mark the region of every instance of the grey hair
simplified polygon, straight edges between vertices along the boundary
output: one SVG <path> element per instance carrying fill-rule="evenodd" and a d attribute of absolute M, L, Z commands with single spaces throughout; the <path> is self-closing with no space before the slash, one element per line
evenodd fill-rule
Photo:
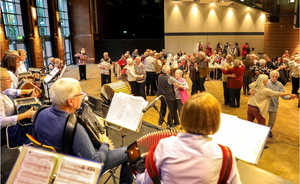
<path fill-rule="evenodd" d="M 258 79 L 256 81 L 255 85 L 255 89 L 258 89 L 259 90 L 263 88 L 264 87 L 265 87 L 264 83 L 262 83 L 268 80 L 268 76 L 264 74 L 260 74 L 258 77 Z"/>
<path fill-rule="evenodd" d="M 229 57 L 233 57 L 229 54 L 226 56 L 226 60 L 228 60 Z"/>
<path fill-rule="evenodd" d="M 133 64 L 133 59 L 132 58 L 128 58 L 127 61 L 127 63 L 128 65 Z"/>
<path fill-rule="evenodd" d="M 274 70 L 270 72 L 270 77 L 271 77 L 276 74 L 277 74 L 279 78 L 280 76 L 280 75 L 278 71 L 276 70 Z"/>
<path fill-rule="evenodd" d="M 55 58 L 55 63 L 60 63 L 61 60 L 59 58 Z"/>
<path fill-rule="evenodd" d="M 181 77 L 183 75 L 183 71 L 179 69 L 178 68 L 175 72 L 175 73 L 178 72 Z"/>
<path fill-rule="evenodd" d="M 68 99 L 73 97 L 81 92 L 81 89 L 79 81 L 73 78 L 60 78 L 51 86 L 50 91 L 50 95 L 53 105 L 58 106 L 65 106 L 67 105 L 67 101 Z"/>
<path fill-rule="evenodd" d="M 164 73 L 168 73 L 166 72 L 170 70 L 170 68 L 168 65 L 164 65 L 162 68 L 162 72 Z"/>
<path fill-rule="evenodd" d="M 26 50 L 22 49 L 19 49 L 17 50 L 20 57 L 22 53 L 26 53 L 25 54 L 27 53 Z"/>
<path fill-rule="evenodd" d="M 12 50 L 8 50 L 3 54 L 6 56 L 20 56 L 18 52 L 19 51 Z"/>
<path fill-rule="evenodd" d="M 104 57 L 107 53 L 108 56 L 108 52 L 104 52 L 103 55 Z"/>
<path fill-rule="evenodd" d="M 205 53 L 202 51 L 199 52 L 199 58 L 201 56 L 205 57 Z"/>
<path fill-rule="evenodd" d="M 141 57 L 137 56 L 135 59 L 136 61 L 137 59 L 141 61 Z"/>
<path fill-rule="evenodd" d="M 265 59 L 261 59 L 260 58 L 259 63 L 261 67 L 262 65 L 266 64 L 266 60 Z"/>
<path fill-rule="evenodd" d="M 235 59 L 234 62 L 234 66 L 239 66 L 240 64 L 240 60 L 239 59 Z"/>

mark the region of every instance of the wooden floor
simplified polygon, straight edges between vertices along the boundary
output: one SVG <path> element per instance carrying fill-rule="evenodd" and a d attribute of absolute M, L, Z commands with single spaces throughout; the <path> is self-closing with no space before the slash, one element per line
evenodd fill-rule
<path fill-rule="evenodd" d="M 298 104 L 297 100 L 282 100 L 280 97 L 280 104 L 275 125 L 272 131 L 274 136 L 273 138 L 269 138 L 267 144 L 269 148 L 264 150 L 263 154 L 257 167 L 272 173 L 295 183 L 299 183 L 299 109 L 297 108 Z M 233 108 L 223 105 L 223 90 L 221 81 L 206 81 L 205 84 L 206 91 L 218 99 L 222 107 L 222 112 L 228 114 L 235 115 L 242 119 L 247 119 L 247 103 L 249 96 L 241 94 L 240 108 Z M 80 81 L 82 90 L 93 96 L 100 97 L 101 83 L 100 70 L 95 64 L 87 65 L 87 81 Z M 158 113 L 152 108 L 144 114 L 143 120 L 156 125 L 158 121 Z M 64 77 L 71 77 L 79 80 L 78 67 L 76 66 L 69 66 L 66 71 Z M 291 92 L 291 82 L 288 82 L 285 86 L 286 92 Z M 187 80 L 190 87 L 191 87 L 191 82 L 187 74 L 185 78 Z M 156 97 L 151 96 L 146 98 L 150 102 Z M 112 77 L 112 82 L 118 81 L 116 77 Z M 161 106 L 158 102 L 157 106 Z M 162 128 L 166 128 L 164 124 Z"/>

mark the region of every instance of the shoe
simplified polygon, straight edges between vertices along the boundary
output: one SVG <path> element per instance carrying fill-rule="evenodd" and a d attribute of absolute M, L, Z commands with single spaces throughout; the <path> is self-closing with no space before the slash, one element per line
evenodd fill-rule
<path fill-rule="evenodd" d="M 174 125 L 175 127 L 179 125 L 179 123 L 174 123 Z"/>
<path fill-rule="evenodd" d="M 251 95 L 249 91 L 246 93 L 249 95 Z"/>
<path fill-rule="evenodd" d="M 265 145 L 264 149 L 268 149 L 270 147 L 266 146 Z"/>
<path fill-rule="evenodd" d="M 86 78 L 83 80 L 88 80 Z"/>
<path fill-rule="evenodd" d="M 246 92 L 243 92 L 244 95 L 246 95 Z"/>
<path fill-rule="evenodd" d="M 158 124 L 158 127 L 162 127 L 162 124 Z"/>
<path fill-rule="evenodd" d="M 167 127 L 171 128 L 175 128 L 176 126 L 172 123 L 167 125 L 169 126 Z"/>
<path fill-rule="evenodd" d="M 236 105 L 235 108 L 239 108 L 240 106 L 241 105 Z"/>
<path fill-rule="evenodd" d="M 155 93 L 151 93 L 150 97 L 151 96 L 155 96 L 156 94 Z"/>
<path fill-rule="evenodd" d="M 79 81 L 82 81 L 84 79 L 79 79 Z"/>
<path fill-rule="evenodd" d="M 273 137 L 273 135 L 271 131 L 270 130 L 269 137 Z"/>

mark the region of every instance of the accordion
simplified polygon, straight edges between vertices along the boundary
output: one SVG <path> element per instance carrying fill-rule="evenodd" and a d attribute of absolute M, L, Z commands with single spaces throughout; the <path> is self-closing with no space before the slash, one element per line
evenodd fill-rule
<path fill-rule="evenodd" d="M 21 114 L 27 111 L 32 107 L 33 107 L 33 110 L 36 110 L 42 106 L 41 102 L 35 97 L 27 97 L 29 98 L 24 98 L 16 99 L 14 100 L 15 108 L 17 112 L 17 114 Z M 20 120 L 18 123 L 23 126 L 32 124 L 31 119 L 27 118 L 27 119 Z"/>
<path fill-rule="evenodd" d="M 181 131 L 175 130 L 166 130 L 162 131 L 159 131 L 150 133 L 140 138 L 136 141 L 131 144 L 127 147 L 127 153 L 128 159 L 130 164 L 135 164 L 141 156 L 143 154 L 149 152 L 154 144 L 158 143 L 161 139 L 166 138 L 171 136 L 175 136 Z"/>
<path fill-rule="evenodd" d="M 38 96 L 41 94 L 42 90 L 30 82 L 29 83 L 26 79 L 22 79 L 19 83 L 18 87 L 16 88 L 23 90 L 33 89 L 37 97 Z M 26 95 L 19 95 L 22 97 L 26 97 Z"/>
<path fill-rule="evenodd" d="M 22 73 L 18 73 L 17 75 L 20 82 L 22 79 L 30 80 L 34 81 L 35 80 L 31 72 L 24 72 Z"/>

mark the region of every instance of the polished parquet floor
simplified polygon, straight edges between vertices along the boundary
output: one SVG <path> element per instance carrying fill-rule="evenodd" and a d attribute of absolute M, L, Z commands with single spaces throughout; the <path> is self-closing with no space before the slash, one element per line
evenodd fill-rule
<path fill-rule="evenodd" d="M 272 173 L 295 183 L 299 183 L 299 111 L 297 99 L 291 100 L 282 100 L 280 97 L 280 104 L 275 125 L 272 131 L 274 136 L 273 138 L 269 138 L 267 142 L 268 149 L 265 149 L 257 167 Z M 241 103 L 240 108 L 233 108 L 223 105 L 223 90 L 221 81 L 206 81 L 205 83 L 206 91 L 218 99 L 222 107 L 222 112 L 225 113 L 237 116 L 242 119 L 247 119 L 247 103 L 249 96 L 241 94 Z M 100 97 L 101 81 L 100 69 L 96 67 L 96 64 L 89 64 L 87 67 L 87 76 L 88 80 L 84 81 L 80 81 L 82 90 L 93 96 Z M 143 120 L 153 124 L 157 125 L 159 114 L 152 108 L 144 114 Z M 79 79 L 78 67 L 74 65 L 68 67 L 64 76 Z M 291 82 L 288 82 L 285 86 L 286 92 L 291 92 Z M 187 74 L 185 77 L 188 83 L 191 88 L 191 82 Z M 156 97 L 151 96 L 146 98 L 150 102 Z M 112 77 L 112 82 L 118 81 L 116 77 Z M 160 105 L 158 102 L 157 104 L 158 108 Z M 166 128 L 164 124 L 162 128 Z"/>

